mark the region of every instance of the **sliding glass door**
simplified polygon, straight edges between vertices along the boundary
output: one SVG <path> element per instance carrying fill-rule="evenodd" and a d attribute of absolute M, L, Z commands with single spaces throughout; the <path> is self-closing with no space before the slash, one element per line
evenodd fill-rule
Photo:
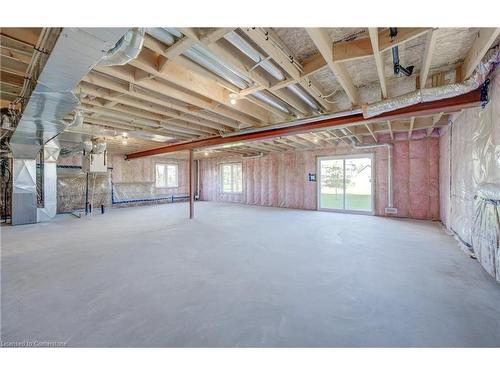
<path fill-rule="evenodd" d="M 325 157 L 318 158 L 318 210 L 327 210 L 348 212 L 373 213 L 373 193 L 372 170 L 372 154 L 366 155 Z"/>

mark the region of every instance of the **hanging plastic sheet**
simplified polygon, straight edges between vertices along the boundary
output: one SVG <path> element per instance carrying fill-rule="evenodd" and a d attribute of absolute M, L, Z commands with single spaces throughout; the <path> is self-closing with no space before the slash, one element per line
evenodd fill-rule
<path fill-rule="evenodd" d="M 160 194 L 158 193 L 154 182 L 128 182 L 124 183 L 112 183 L 112 204 L 120 206 L 129 206 L 150 204 L 169 203 L 189 199 L 188 195 L 184 193 L 175 193 L 176 189 L 170 189 L 172 194 Z"/>
<path fill-rule="evenodd" d="M 500 282 L 500 186 L 493 184 L 480 184 L 475 199 L 475 208 L 472 231 L 472 246 L 479 261 L 488 273 L 494 277 Z"/>
<path fill-rule="evenodd" d="M 79 167 L 71 168 L 68 166 L 58 168 L 57 189 L 57 213 L 68 213 L 84 209 L 86 197 L 87 176 Z M 111 173 L 103 173 L 89 174 L 89 191 L 88 193 L 89 201 L 95 209 L 103 205 L 109 207 L 111 204 Z"/>
<path fill-rule="evenodd" d="M 500 186 L 500 76 L 498 68 L 491 77 L 489 93 L 489 103 L 483 108 L 467 109 L 451 117 L 452 126 L 442 135 L 441 143 L 441 209 L 442 221 L 455 235 L 473 251 L 477 253 L 478 259 L 488 272 L 496 276 L 498 265 L 498 257 L 493 250 L 495 246 L 495 228 L 498 224 L 498 217 L 492 204 Z"/>

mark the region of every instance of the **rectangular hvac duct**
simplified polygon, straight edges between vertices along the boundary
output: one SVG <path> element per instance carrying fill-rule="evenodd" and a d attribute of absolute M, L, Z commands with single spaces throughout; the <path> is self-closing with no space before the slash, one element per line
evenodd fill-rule
<path fill-rule="evenodd" d="M 63 131 L 67 125 L 62 119 L 79 106 L 80 102 L 72 91 L 86 74 L 98 63 L 106 52 L 113 47 L 128 30 L 127 28 L 63 28 L 39 77 L 10 143 L 13 156 L 13 178 L 12 225 L 25 224 L 48 219 L 55 215 L 55 194 L 56 180 L 55 167 L 59 149 L 56 143 L 46 145 L 44 149 L 44 174 L 43 183 L 45 203 L 43 207 L 37 209 L 36 176 L 36 157 L 43 145 Z"/>

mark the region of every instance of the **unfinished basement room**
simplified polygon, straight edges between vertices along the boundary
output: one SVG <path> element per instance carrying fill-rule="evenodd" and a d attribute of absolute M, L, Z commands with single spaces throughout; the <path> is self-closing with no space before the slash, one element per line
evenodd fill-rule
<path fill-rule="evenodd" d="M 1 29 L 1 346 L 86 347 L 217 347 L 287 347 L 500 347 L 500 27 L 189 27 L 5 27 Z"/>

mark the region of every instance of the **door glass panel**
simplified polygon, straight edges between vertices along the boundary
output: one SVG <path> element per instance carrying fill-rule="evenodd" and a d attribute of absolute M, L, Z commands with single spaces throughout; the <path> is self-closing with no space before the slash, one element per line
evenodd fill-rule
<path fill-rule="evenodd" d="M 343 199 L 344 195 L 343 174 L 343 170 L 344 168 L 342 159 L 333 159 L 329 160 L 320 160 L 320 208 L 329 209 L 343 209 L 344 205 Z"/>
<path fill-rule="evenodd" d="M 355 211 L 372 211 L 372 200 L 371 196 L 372 192 L 371 173 L 371 158 L 355 158 L 353 159 L 345 159 L 345 209 Z"/>

